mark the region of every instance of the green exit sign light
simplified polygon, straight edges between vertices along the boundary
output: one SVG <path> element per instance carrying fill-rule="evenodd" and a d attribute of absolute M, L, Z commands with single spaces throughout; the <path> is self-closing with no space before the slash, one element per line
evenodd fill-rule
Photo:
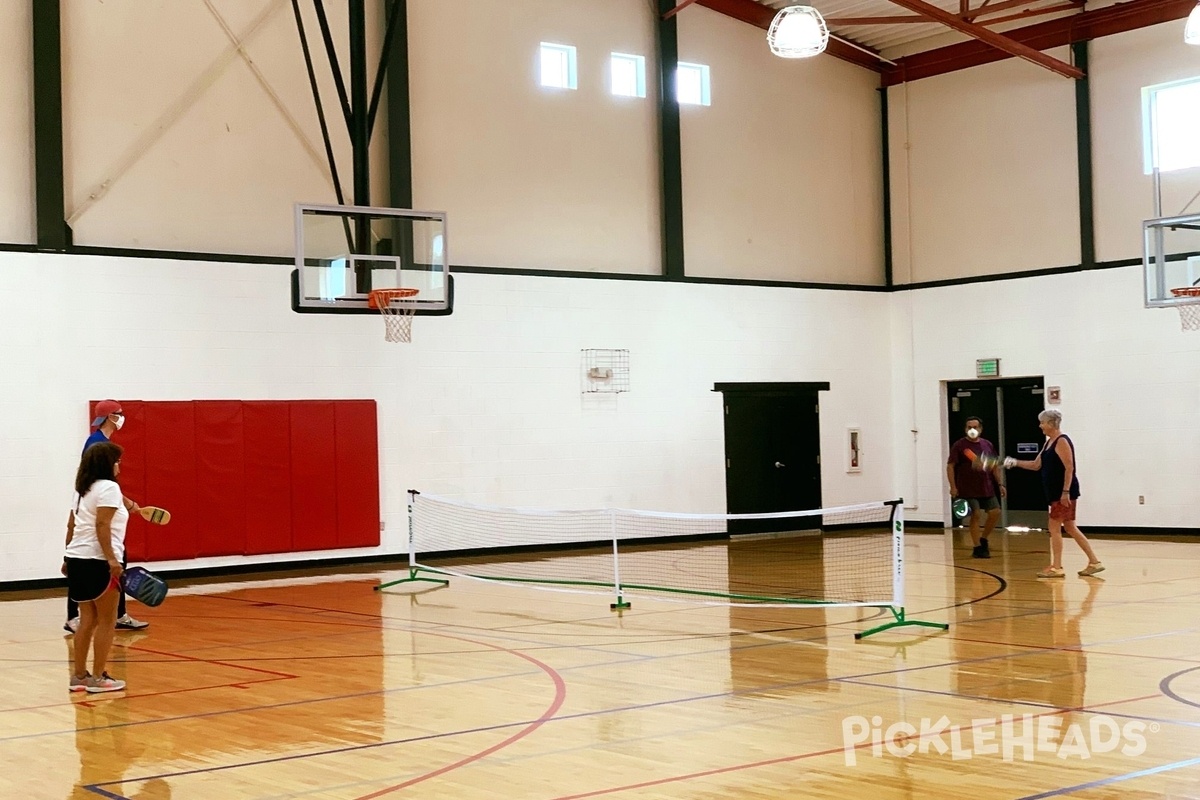
<path fill-rule="evenodd" d="M 980 359 L 976 361 L 976 374 L 977 378 L 988 378 L 999 377 L 1000 373 L 1000 358 L 992 359 Z"/>

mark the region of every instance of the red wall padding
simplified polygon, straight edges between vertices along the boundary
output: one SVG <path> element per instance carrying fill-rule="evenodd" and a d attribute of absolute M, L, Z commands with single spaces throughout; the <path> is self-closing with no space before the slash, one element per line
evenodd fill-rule
<path fill-rule="evenodd" d="M 195 403 L 195 426 L 197 485 L 196 503 L 199 515 L 197 537 L 197 555 L 201 557 L 245 553 L 247 545 L 243 404 L 237 401 L 206 401 Z"/>
<path fill-rule="evenodd" d="M 157 526 L 147 531 L 146 550 L 148 560 L 153 561 L 195 558 L 197 554 L 198 521 L 195 422 L 193 403 L 189 401 L 177 402 L 147 402 L 145 408 L 145 431 L 146 488 L 144 497 L 133 499 L 139 503 L 163 507 L 172 512 L 170 527 Z"/>
<path fill-rule="evenodd" d="M 292 550 L 334 549 L 337 545 L 337 510 L 338 506 L 335 453 L 334 404 L 330 402 L 302 401 L 291 404 L 291 458 Z"/>
<path fill-rule="evenodd" d="M 204 556 L 258 554 L 379 545 L 380 540 L 378 445 L 375 401 L 368 400 L 328 401 L 123 401 L 126 423 L 112 438 L 123 447 L 121 481 L 123 492 L 141 504 L 161 506 L 173 513 L 169 527 L 155 527 L 136 517 L 131 521 L 126 541 L 130 561 L 174 560 Z"/>
<path fill-rule="evenodd" d="M 338 532 L 337 546 L 342 548 L 376 546 L 380 543 L 380 506 L 378 458 L 363 458 L 360 449 L 366 442 L 378 442 L 375 401 L 342 401 L 335 405 L 335 431 Z"/>
<path fill-rule="evenodd" d="M 293 551 L 292 532 L 290 471 L 291 467 L 290 411 L 288 402 L 248 402 L 243 407 L 243 422 L 245 455 L 246 555 Z"/>

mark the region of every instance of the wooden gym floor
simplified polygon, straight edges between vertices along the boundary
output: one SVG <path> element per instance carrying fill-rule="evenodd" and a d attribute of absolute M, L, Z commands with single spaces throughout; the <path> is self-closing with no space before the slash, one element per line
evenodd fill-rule
<path fill-rule="evenodd" d="M 70 695 L 61 596 L 27 597 L 0 603 L 0 797 L 185 799 L 296 798 L 621 798 L 1041 798 L 1200 798 L 1200 601 L 1195 542 L 1098 539 L 1097 549 L 1109 568 L 1100 580 L 1074 577 L 1084 558 L 1067 543 L 1069 579 L 1049 582 L 1032 576 L 1047 560 L 1045 535 L 996 535 L 991 561 L 971 560 L 960 534 L 929 533 L 907 538 L 909 614 L 952 623 L 946 634 L 888 633 L 857 643 L 851 634 L 872 624 L 875 610 L 728 609 L 639 600 L 623 614 L 609 612 L 606 600 L 461 581 L 419 594 L 371 591 L 376 581 L 399 573 L 362 572 L 175 586 L 163 607 L 133 610 L 153 624 L 145 633 L 118 633 L 113 673 L 130 681 L 127 693 L 106 696 Z M 937 720 L 959 727 L 958 759 L 933 744 L 907 757 L 872 751 L 870 739 L 846 753 L 842 726 Z M 1002 731 L 990 721 L 1008 713 L 1046 728 L 1046 750 L 1018 746 L 1009 755 L 972 753 L 974 730 Z M 1146 745 L 1140 755 L 1125 730 L 1136 724 Z"/>

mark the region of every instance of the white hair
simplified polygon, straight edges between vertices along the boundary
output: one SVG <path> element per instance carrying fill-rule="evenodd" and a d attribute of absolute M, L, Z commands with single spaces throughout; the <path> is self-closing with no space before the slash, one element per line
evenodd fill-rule
<path fill-rule="evenodd" d="M 1062 415 L 1061 412 L 1055 409 L 1046 409 L 1039 413 L 1038 418 L 1039 422 L 1043 422 L 1051 424 L 1055 428 L 1061 428 Z"/>

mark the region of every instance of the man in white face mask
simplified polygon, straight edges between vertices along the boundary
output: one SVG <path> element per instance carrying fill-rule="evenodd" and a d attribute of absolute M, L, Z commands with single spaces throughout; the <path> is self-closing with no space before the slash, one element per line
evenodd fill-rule
<path fill-rule="evenodd" d="M 114 433 L 122 428 L 125 420 L 121 404 L 113 400 L 104 400 L 97 403 L 91 425 L 94 430 L 84 443 L 83 452 L 95 444 L 109 441 Z M 126 595 L 121 591 L 119 599 L 116 628 L 120 630 L 138 630 L 148 627 L 149 623 L 135 619 L 126 612 Z M 64 625 L 64 630 L 70 633 L 74 633 L 79 623 L 78 605 L 68 597 L 67 621 Z M 136 514 L 139 508 L 136 502 L 127 497 L 123 497 L 123 503 L 130 514 Z"/>
<path fill-rule="evenodd" d="M 969 417 L 966 421 L 965 436 L 953 444 L 947 464 L 947 474 L 952 502 L 957 499 L 966 500 L 969 506 L 969 528 L 973 546 L 972 558 L 990 558 L 988 539 L 1001 514 L 1000 505 L 996 495 L 998 486 L 1001 497 L 1005 495 L 1006 490 L 1002 483 L 1002 473 L 993 444 L 982 437 L 983 425 L 978 417 Z M 979 469 L 983 457 L 993 458 L 991 470 Z M 985 517 L 984 529 L 980 532 L 979 521 L 981 516 Z"/>

